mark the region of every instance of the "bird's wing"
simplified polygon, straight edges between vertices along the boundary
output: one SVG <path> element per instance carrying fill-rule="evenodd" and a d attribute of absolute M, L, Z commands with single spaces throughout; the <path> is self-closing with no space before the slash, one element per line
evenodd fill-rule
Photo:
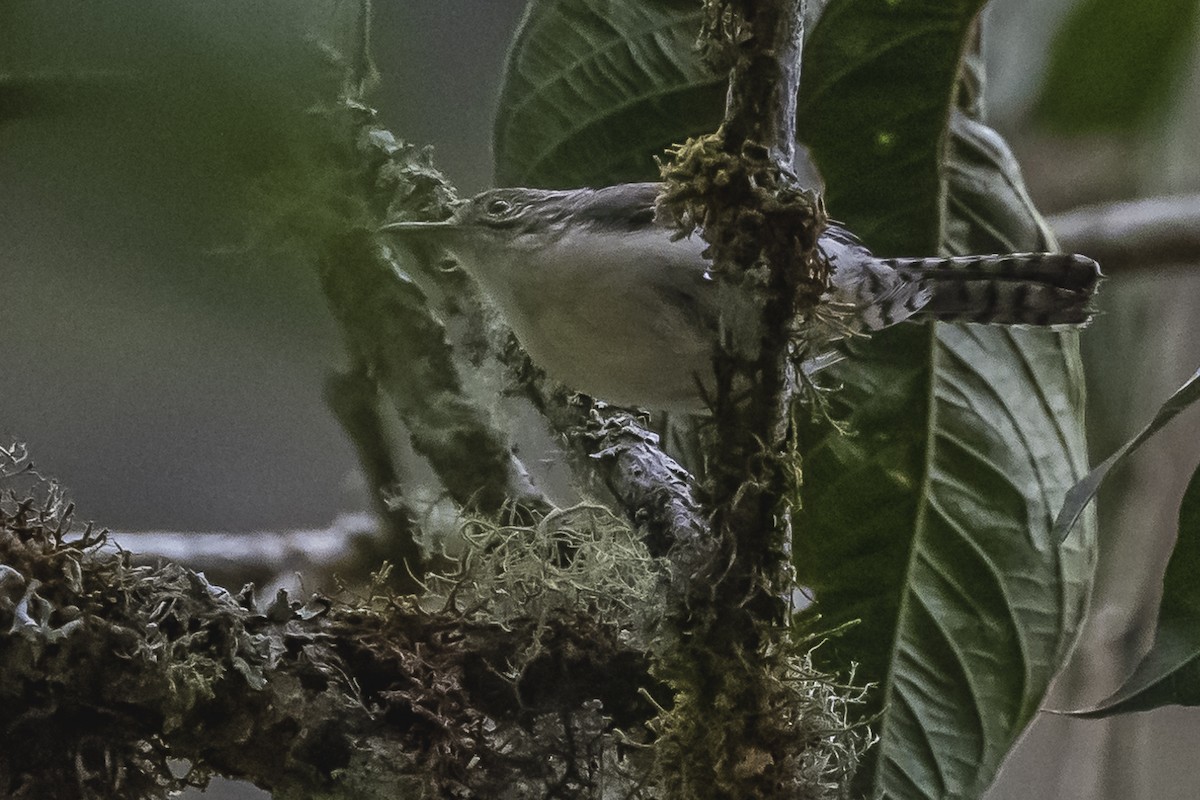
<path fill-rule="evenodd" d="M 655 202 L 662 187 L 661 183 L 624 184 L 596 189 L 582 197 L 579 205 L 573 211 L 578 221 L 590 223 L 616 231 L 629 232 L 648 229 L 656 225 L 655 216 Z"/>

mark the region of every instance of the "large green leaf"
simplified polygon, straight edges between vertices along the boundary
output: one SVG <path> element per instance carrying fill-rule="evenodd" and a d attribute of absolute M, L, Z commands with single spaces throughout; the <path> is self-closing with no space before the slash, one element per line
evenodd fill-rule
<path fill-rule="evenodd" d="M 939 325 L 904 327 L 859 346 L 838 374 L 835 415 L 851 421 L 856 434 L 844 437 L 823 426 L 807 430 L 804 508 L 798 519 L 797 564 L 816 593 L 823 627 L 858 619 L 862 622 L 818 651 L 832 667 L 860 664 L 859 677 L 879 683 L 880 769 L 863 776 L 872 793 L 893 798 L 974 797 L 983 792 L 1012 741 L 1032 716 L 1074 633 L 1086 587 L 1091 531 L 1061 548 L 1049 533 L 1055 511 L 1083 468 L 1077 348 L 1074 335 Z M 834 0 L 806 46 L 801 126 L 827 181 L 829 209 L 883 254 L 1035 249 L 1049 244 L 1010 154 L 995 133 L 966 119 L 956 120 L 953 153 L 947 154 L 953 93 L 970 24 L 982 2 L 881 3 L 876 0 Z M 717 126 L 723 105 L 723 88 L 700 66 L 692 50 L 696 3 L 533 0 L 514 46 L 497 120 L 497 174 L 502 183 L 554 185 L 602 184 L 654 175 L 651 157 L 665 144 Z M 663 96 L 708 99 L 664 105 Z"/>
<path fill-rule="evenodd" d="M 840 370 L 836 412 L 849 420 L 857 436 L 812 431 L 796 559 L 826 624 L 862 620 L 830 648 L 833 663 L 858 658 L 867 677 L 882 683 L 878 767 L 870 787 L 874 795 L 899 798 L 977 797 L 986 789 L 1013 741 L 1029 722 L 1074 637 L 1090 579 L 1093 528 L 1062 548 L 1051 532 L 1056 510 L 1086 464 L 1079 410 L 1081 375 L 1075 334 L 937 324 L 884 334 L 856 349 L 856 358 Z M 882 4 L 865 0 L 834 0 L 808 45 L 801 101 L 802 133 L 828 182 L 828 207 L 882 254 L 1043 250 L 1049 243 L 1010 154 L 996 133 L 952 112 L 960 58 L 980 2 Z"/>
<path fill-rule="evenodd" d="M 1035 111 L 1038 120 L 1057 132 L 1074 133 L 1097 131 L 1133 132 L 1167 111 L 1173 94 L 1183 87 L 1190 54 L 1195 52 L 1200 5 L 1196 0 L 1083 0 L 1074 6 L 1056 37 Z"/>
<path fill-rule="evenodd" d="M 1082 716 L 1104 716 L 1151 709 L 1168 705 L 1200 706 L 1200 579 L 1200 479 L 1200 470 L 1191 479 L 1180 507 L 1178 540 L 1164 575 L 1162 598 L 1157 621 L 1154 644 L 1131 675 L 1115 693 Z M 1086 503 L 1110 468 L 1143 443 L 1182 411 L 1200 406 L 1200 372 L 1197 372 L 1162 408 L 1150 425 L 1089 476 L 1089 492 L 1081 500 Z"/>
<path fill-rule="evenodd" d="M 529 5 L 510 52 L 495 125 L 495 153 L 498 184 L 556 188 L 653 179 L 658 176 L 653 157 L 686 137 L 711 131 L 722 114 L 725 86 L 698 59 L 694 47 L 701 18 L 700 3 L 695 0 L 655 0 L 643 3 L 602 0 L 533 0 Z"/>

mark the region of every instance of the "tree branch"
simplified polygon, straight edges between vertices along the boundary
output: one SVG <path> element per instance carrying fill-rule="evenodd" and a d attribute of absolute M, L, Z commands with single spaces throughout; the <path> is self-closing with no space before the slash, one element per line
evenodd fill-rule
<path fill-rule="evenodd" d="M 797 492 L 798 456 L 788 435 L 791 428 L 793 335 L 798 316 L 815 309 L 828 284 L 828 268 L 817 255 L 816 244 L 824 219 L 819 200 L 798 187 L 794 173 L 795 125 L 804 3 L 800 0 L 708 0 L 702 39 L 711 60 L 730 69 L 726 115 L 719 132 L 678 147 L 673 162 L 662 167 L 665 185 L 657 211 L 687 232 L 698 227 L 709 244 L 725 302 L 721 322 L 723 337 L 714 353 L 715 390 L 711 421 L 702 431 L 706 468 L 704 499 L 716 540 L 713 556 L 690 581 L 693 594 L 673 610 L 680 633 L 679 646 L 661 656 L 676 692 L 675 710 L 662 721 L 661 757 L 671 761 L 671 797 L 788 799 L 804 792 L 797 768 L 805 759 L 802 729 L 808 724 L 786 711 L 798 702 L 788 683 L 798 657 L 784 604 L 794 585 L 789 552 L 791 503 Z"/>
<path fill-rule="evenodd" d="M 1048 221 L 1058 237 L 1063 249 L 1084 254 L 1097 260 L 1108 274 L 1157 269 L 1169 266 L 1200 266 L 1200 194 L 1145 198 L 1126 202 L 1088 206 L 1052 216 Z"/>
<path fill-rule="evenodd" d="M 767 148 L 769 159 L 785 171 L 792 171 L 795 158 L 796 126 L 795 122 L 800 75 L 800 54 L 803 36 L 804 0 L 777 0 L 773 2 L 749 2 L 745 0 L 709 0 L 707 28 L 703 34 L 720 55 L 710 54 L 716 62 L 730 62 L 730 84 L 723 130 L 727 146 L 731 152 L 738 153 L 744 144 L 751 143 Z"/>
<path fill-rule="evenodd" d="M 261 612 L 249 591 L 235 597 L 180 566 L 132 567 L 126 557 L 101 553 L 105 533 L 72 532 L 71 503 L 12 452 L 0 449 L 0 680 L 0 793 L 7 797 L 70 800 L 156 798 L 189 782 L 202 784 L 211 771 L 252 781 L 278 798 L 511 797 L 590 796 L 602 770 L 606 787 L 623 785 L 612 726 L 619 723 L 632 744 L 656 710 L 646 691 L 661 695 L 640 647 L 643 606 L 621 595 L 653 582 L 636 571 L 648 561 L 614 540 L 589 542 L 576 533 L 592 513 L 563 521 L 562 534 L 633 583 L 599 582 L 603 597 L 578 596 L 567 572 L 546 564 L 543 553 L 515 538 L 501 544 L 508 568 L 539 570 L 547 579 L 529 587 L 493 572 L 499 561 L 447 583 L 440 611 L 411 599 L 293 602 L 282 592 Z M 197 771 L 183 780 L 172 775 L 167 758 L 189 760 Z M 507 615 L 496 603 L 512 599 L 516 615 Z M 631 777 L 629 797 L 641 797 Z"/>
<path fill-rule="evenodd" d="M 645 532 L 643 539 L 652 554 L 666 557 L 674 562 L 675 592 L 681 599 L 689 594 L 687 583 L 712 558 L 715 542 L 693 492 L 691 476 L 680 465 L 661 450 L 659 436 L 646 429 L 627 412 L 606 408 L 593 411 L 590 426 L 572 431 L 571 438 L 582 443 L 592 459 L 599 465 L 602 479 L 632 523 Z"/>
<path fill-rule="evenodd" d="M 816 260 L 813 255 L 820 224 L 813 200 L 794 186 L 795 112 L 800 73 L 803 0 L 710 2 L 708 35 L 720 34 L 726 57 L 731 63 L 728 103 L 720 134 L 724 151 L 740 160 L 743 168 L 736 197 L 716 190 L 706 199 L 704 235 L 713 245 L 715 263 L 733 290 L 753 297 L 761 318 L 752 336 L 739 339 L 737 332 L 716 355 L 717 391 L 710 459 L 714 527 L 736 554 L 728 588 L 758 621 L 782 617 L 781 596 L 788 591 L 786 540 L 789 529 L 779 521 L 789 517 L 790 475 L 782 462 L 790 458 L 785 443 L 791 398 L 788 374 L 790 336 L 803 286 L 811 298 Z M 725 313 L 736 332 L 734 305 Z"/>
<path fill-rule="evenodd" d="M 378 386 L 364 365 L 360 364 L 347 371 L 330 376 L 326 385 L 326 396 L 328 404 L 356 448 L 375 512 L 382 524 L 382 547 L 385 557 L 397 564 L 395 589 L 418 594 L 425 572 L 425 560 L 419 545 L 420 533 L 416 514 L 406 501 L 393 495 L 400 485 L 400 476 L 389 448 L 389 441 L 379 407 L 380 402 Z"/>
<path fill-rule="evenodd" d="M 307 243 L 317 254 L 318 270 L 329 307 L 340 325 L 353 365 L 350 372 L 331 380 L 329 398 L 336 414 L 354 443 L 390 541 L 390 557 L 405 565 L 400 574 L 420 578 L 425 568 L 411 514 L 400 497 L 399 472 L 386 445 L 376 394 L 387 396 L 407 429 L 415 451 L 428 460 L 450 496 L 460 507 L 496 516 L 506 509 L 520 513 L 544 512 L 551 507 L 513 452 L 506 434 L 495 424 L 487 407 L 465 391 L 455 354 L 442 322 L 432 314 L 428 297 L 374 232 L 384 220 L 398 216 L 423 220 L 445 219 L 457 197 L 446 178 L 432 166 L 428 152 L 403 144 L 375 123 L 374 112 L 363 100 L 378 76 L 370 52 L 371 0 L 358 0 L 354 39 L 338 104 L 326 111 L 329 138 L 320 151 L 322 161 L 333 151 L 342 167 L 340 195 L 327 198 L 336 223 L 309 237 Z M 419 584 L 408 580 L 406 588 L 415 590 Z"/>
<path fill-rule="evenodd" d="M 403 272 L 386 248 L 377 243 L 374 232 L 359 230 L 332 241 L 321 258 L 321 276 L 327 297 L 354 357 L 367 365 L 406 425 L 415 450 L 428 459 L 452 497 L 461 506 L 497 515 L 509 500 L 539 507 L 546 503 L 512 453 L 504 436 L 493 426 L 487 412 L 466 398 L 442 324 L 431 316 L 425 295 L 413 282 L 396 279 Z"/>
<path fill-rule="evenodd" d="M 377 536 L 377 520 L 372 514 L 357 513 L 337 516 L 327 527 L 245 532 L 215 531 L 114 531 L 109 535 L 106 549 L 127 551 L 140 564 L 163 558 L 204 573 L 221 585 L 235 586 L 254 581 L 260 587 L 276 583 L 285 576 L 298 573 L 312 576 L 317 570 L 326 573 L 356 557 L 358 542 Z"/>

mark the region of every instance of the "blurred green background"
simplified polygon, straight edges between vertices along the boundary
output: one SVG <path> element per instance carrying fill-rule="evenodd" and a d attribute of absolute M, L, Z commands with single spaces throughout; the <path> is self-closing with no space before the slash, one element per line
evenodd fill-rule
<path fill-rule="evenodd" d="M 270 176 L 288 173 L 314 105 L 337 87 L 337 56 L 353 49 L 356 3 L 332 0 L 213 0 L 182 2 L 0 0 L 0 434 L 28 441 L 38 464 L 69 487 L 83 515 L 118 530 L 256 531 L 326 526 L 337 513 L 368 508 L 351 449 L 323 404 L 322 381 L 342 360 L 338 333 L 325 311 L 311 267 L 296 255 L 258 247 L 273 208 L 284 202 Z M 988 120 L 1007 136 L 1022 162 L 1033 198 L 1049 214 L 1099 202 L 1175 193 L 1196 204 L 1200 188 L 1200 66 L 1196 0 L 994 0 L 986 18 Z M 379 0 L 374 21 L 374 56 L 381 80 L 374 100 L 384 124 L 402 138 L 436 146 L 436 162 L 466 194 L 491 185 L 491 120 L 507 44 L 524 8 L 521 0 Z M 1077 665 L 1059 684 L 1059 705 L 1102 697 L 1148 634 L 1178 497 L 1200 454 L 1200 423 L 1193 412 L 1159 445 L 1139 457 L 1105 499 L 1105 552 L 1097 597 Z M 1111 276 L 1102 293 L 1104 315 L 1085 335 L 1094 452 L 1106 454 L 1200 363 L 1200 264 L 1150 264 Z M 1200 726 L 1191 712 L 1168 710 L 1103 723 L 1044 716 L 1014 755 L 991 798 L 1173 800 L 1200 795 L 1200 766 L 1190 757 Z M 208 797 L 262 795 L 218 781 Z"/>

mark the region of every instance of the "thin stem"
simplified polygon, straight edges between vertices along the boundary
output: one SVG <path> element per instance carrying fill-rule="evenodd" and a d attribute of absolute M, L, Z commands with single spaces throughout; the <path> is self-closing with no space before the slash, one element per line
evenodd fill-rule
<path fill-rule="evenodd" d="M 400 486 L 400 476 L 389 448 L 383 420 L 380 414 L 378 386 L 362 364 L 350 370 L 333 375 L 328 381 L 326 395 L 331 408 L 354 445 L 366 479 L 376 513 L 382 523 L 385 536 L 380 548 L 385 557 L 395 561 L 400 569 L 393 571 L 398 591 L 419 593 L 425 573 L 425 563 L 418 541 L 420 531 L 416 523 L 417 515 L 397 493 Z"/>

